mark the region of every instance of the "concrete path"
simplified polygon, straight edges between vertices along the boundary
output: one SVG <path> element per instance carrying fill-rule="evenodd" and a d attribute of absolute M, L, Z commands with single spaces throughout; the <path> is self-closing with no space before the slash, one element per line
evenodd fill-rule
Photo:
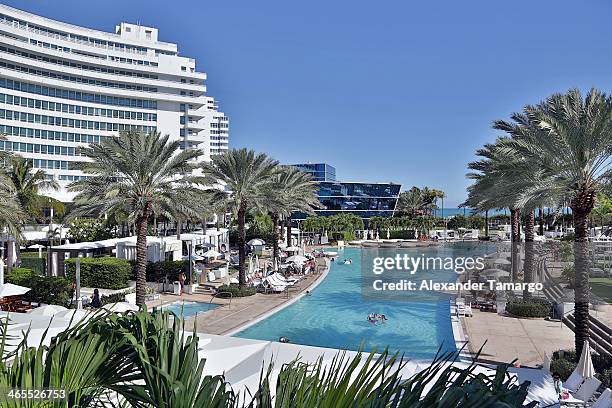
<path fill-rule="evenodd" d="M 494 313 L 475 310 L 473 317 L 462 318 L 462 323 L 469 341 L 470 352 L 475 353 L 487 341 L 480 356 L 480 361 L 508 363 L 517 358 L 522 366 L 534 367 L 543 363 L 545 353 L 551 355 L 556 350 L 574 348 L 574 334 L 568 327 L 558 322 L 552 322 L 541 319 L 521 319 L 503 316 Z"/>

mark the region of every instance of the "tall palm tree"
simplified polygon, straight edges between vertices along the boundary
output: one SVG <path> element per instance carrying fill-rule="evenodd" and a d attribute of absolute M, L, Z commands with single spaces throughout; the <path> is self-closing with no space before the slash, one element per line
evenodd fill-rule
<path fill-rule="evenodd" d="M 255 207 L 265 212 L 266 194 L 269 189 L 270 184 L 274 182 L 274 176 L 278 171 L 278 162 L 268 157 L 267 155 L 243 148 L 229 150 L 225 154 L 213 156 L 211 163 L 203 163 L 202 168 L 204 174 L 224 184 L 228 192 L 218 190 L 213 199 L 224 200 L 237 216 L 238 226 L 239 268 L 239 287 L 244 287 L 246 283 L 245 268 L 245 244 L 246 237 L 245 224 L 247 211 Z"/>
<path fill-rule="evenodd" d="M 11 240 L 17 240 L 21 236 L 22 226 L 27 217 L 16 197 L 14 186 L 6 174 L 0 172 L 0 235 Z M 11 245 L 9 245 L 7 255 L 8 259 L 7 266 L 8 272 L 12 271 L 13 264 L 14 260 Z M 15 244 L 16 251 L 19 249 L 19 245 Z"/>
<path fill-rule="evenodd" d="M 292 166 L 280 166 L 277 174 L 273 183 L 269 185 L 270 190 L 265 194 L 268 200 L 268 210 L 273 222 L 273 258 L 275 262 L 278 257 L 278 243 L 279 237 L 277 225 L 282 218 L 288 219 L 291 223 L 291 214 L 295 212 L 300 212 L 312 215 L 314 213 L 313 209 L 321 206 L 317 194 L 317 184 L 312 179 L 310 175 Z"/>
<path fill-rule="evenodd" d="M 201 191 L 198 186 L 206 182 L 205 178 L 191 174 L 196 167 L 194 161 L 203 153 L 198 150 L 187 150 L 179 151 L 180 141 L 170 141 L 168 135 L 162 136 L 158 133 L 147 134 L 137 131 L 120 132 L 119 137 L 107 138 L 102 142 L 80 149 L 80 154 L 91 160 L 80 164 L 80 169 L 85 173 L 91 175 L 88 179 L 71 183 L 69 189 L 78 193 L 75 198 L 76 210 L 72 215 L 89 214 L 100 214 L 117 210 L 124 211 L 135 224 L 137 237 L 136 255 L 137 261 L 136 299 L 137 305 L 143 305 L 145 300 L 147 249 L 147 233 L 148 221 L 154 211 L 168 217 L 191 206 L 197 208 L 198 203 L 197 198 Z"/>
<path fill-rule="evenodd" d="M 536 106 L 525 106 L 523 115 L 513 115 L 514 123 L 500 123 L 513 137 L 511 149 L 537 165 L 540 169 L 540 174 L 533 180 L 532 187 L 525 194 L 535 194 L 560 200 L 568 195 L 574 219 L 575 232 L 574 253 L 576 277 L 575 288 L 575 318 L 576 322 L 575 337 L 576 352 L 580 354 L 584 343 L 589 337 L 589 302 L 590 298 L 589 275 L 589 262 L 587 254 L 588 218 L 595 204 L 595 197 L 609 177 L 612 154 L 612 98 L 596 89 L 590 90 L 584 98 L 579 90 L 573 89 L 564 94 L 554 94 Z"/>

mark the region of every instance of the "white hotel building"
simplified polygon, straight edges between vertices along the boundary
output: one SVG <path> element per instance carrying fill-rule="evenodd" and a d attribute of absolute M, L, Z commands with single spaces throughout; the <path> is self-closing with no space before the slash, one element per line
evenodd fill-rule
<path fill-rule="evenodd" d="M 84 175 L 74 168 L 74 163 L 85 159 L 76 154 L 74 148 L 115 136 L 121 130 L 133 128 L 148 132 L 155 130 L 181 140 L 181 148 L 202 148 L 205 160 L 228 149 L 228 118 L 220 111 L 214 99 L 206 94 L 206 73 L 196 71 L 195 59 L 179 56 L 176 44 L 158 41 L 158 29 L 123 22 L 111 33 L 83 28 L 31 14 L 0 4 L 0 132 L 6 139 L 0 141 L 0 150 L 10 151 L 32 160 L 35 168 L 42 169 L 62 186 L 62 191 L 50 194 L 65 202 L 73 198 L 63 187 Z"/>

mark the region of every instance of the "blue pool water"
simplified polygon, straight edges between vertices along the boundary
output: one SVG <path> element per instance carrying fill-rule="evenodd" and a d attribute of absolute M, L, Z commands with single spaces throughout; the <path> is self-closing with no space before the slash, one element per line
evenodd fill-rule
<path fill-rule="evenodd" d="M 179 302 L 175 302 L 166 306 L 163 306 L 163 309 L 170 311 L 176 314 L 176 315 L 184 317 L 186 319 L 202 313 L 219 307 L 219 305 L 206 303 L 206 302 L 181 301 Z"/>
<path fill-rule="evenodd" d="M 357 350 L 362 346 L 366 350 L 376 349 L 381 352 L 387 346 L 391 352 L 399 351 L 412 358 L 432 359 L 440 346 L 445 351 L 456 350 L 452 332 L 448 297 L 440 297 L 433 301 L 373 299 L 362 295 L 361 248 L 346 248 L 338 257 L 327 276 L 310 294 L 271 316 L 236 334 L 237 337 L 276 341 L 282 336 L 288 337 L 291 343 L 342 349 Z M 466 245 L 453 244 L 437 247 L 400 249 L 366 249 L 362 251 L 376 251 L 377 256 L 393 256 L 397 253 L 406 253 L 412 256 L 480 256 L 491 251 L 489 246 L 477 244 Z M 389 321 L 383 325 L 373 325 L 366 320 L 369 313 L 385 314 Z M 352 257 L 353 263 L 349 265 L 342 264 L 340 260 Z"/>

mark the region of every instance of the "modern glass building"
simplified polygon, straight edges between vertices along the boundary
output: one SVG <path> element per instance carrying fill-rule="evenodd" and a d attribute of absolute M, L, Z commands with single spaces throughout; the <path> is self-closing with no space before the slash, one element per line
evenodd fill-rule
<path fill-rule="evenodd" d="M 6 135 L 6 140 L 0 140 L 0 150 L 13 152 L 33 161 L 34 168 L 43 169 L 50 179 L 55 179 L 62 186 L 85 177 L 74 165 L 85 159 L 79 156 L 76 148 L 116 136 L 120 130 L 138 129 L 147 132 L 156 131 L 180 141 L 182 148 L 202 149 L 205 160 L 228 149 L 229 120 L 218 108 L 216 101 L 206 93 L 206 73 L 196 71 L 196 60 L 179 55 L 177 44 L 159 41 L 157 28 L 121 22 L 112 33 L 94 30 L 48 19 L 0 4 L 0 133 Z M 47 193 L 62 201 L 71 201 L 71 194 L 63 190 Z"/>
<path fill-rule="evenodd" d="M 301 165 L 293 165 L 309 173 L 316 172 L 313 177 L 318 183 L 319 189 L 318 196 L 323 208 L 315 211 L 317 215 L 326 216 L 342 213 L 352 213 L 366 219 L 377 216 L 391 217 L 394 213 L 401 188 L 401 184 L 385 183 L 343 182 L 335 180 L 335 168 L 324 163 Z M 308 215 L 301 213 L 294 213 L 293 218 L 297 220 L 305 219 Z M 329 179 L 331 174 L 324 171 L 329 168 L 333 170 L 333 179 Z M 327 180 L 318 180 L 317 177 L 321 179 L 327 177 Z M 317 167 L 305 167 L 301 166 L 319 166 Z"/>
<path fill-rule="evenodd" d="M 296 164 L 290 165 L 297 168 L 304 172 L 308 173 L 312 176 L 313 180 L 318 181 L 324 182 L 331 181 L 331 182 L 336 181 L 336 171 L 335 167 L 325 163 L 304 163 L 300 164 Z"/>

